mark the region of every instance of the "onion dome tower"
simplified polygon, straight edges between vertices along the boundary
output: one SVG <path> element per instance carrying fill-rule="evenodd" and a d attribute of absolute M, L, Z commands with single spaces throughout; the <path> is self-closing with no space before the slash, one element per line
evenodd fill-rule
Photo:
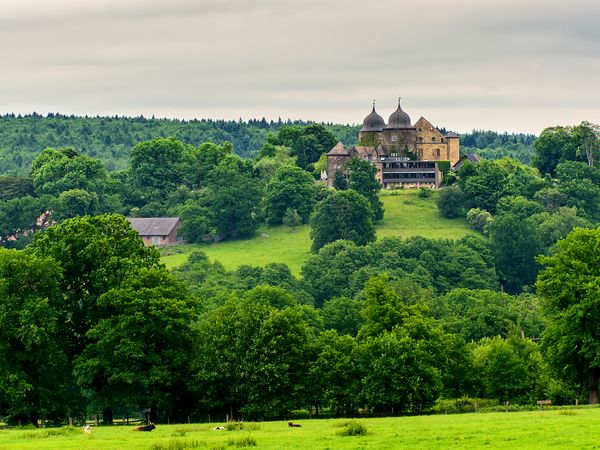
<path fill-rule="evenodd" d="M 386 128 L 389 129 L 400 129 L 413 128 L 411 122 L 409 115 L 404 111 L 402 110 L 400 102 L 400 97 L 398 100 L 398 106 L 397 110 L 392 113 L 389 118 L 388 124 Z"/>
<path fill-rule="evenodd" d="M 386 125 L 384 119 L 376 112 L 375 107 L 375 102 L 374 100 L 372 112 L 363 120 L 363 126 L 360 130 L 360 132 L 380 132 L 384 129 Z"/>
<path fill-rule="evenodd" d="M 382 133 L 386 126 L 384 119 L 375 111 L 375 101 L 373 101 L 373 107 L 372 111 L 363 121 L 363 125 L 359 132 L 359 142 L 361 146 L 374 147 L 382 140 Z"/>

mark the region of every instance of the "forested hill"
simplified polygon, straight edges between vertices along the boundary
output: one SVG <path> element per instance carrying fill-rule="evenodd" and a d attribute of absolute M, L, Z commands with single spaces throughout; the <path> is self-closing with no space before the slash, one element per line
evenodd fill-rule
<path fill-rule="evenodd" d="M 533 144 L 537 137 L 531 134 L 515 133 L 499 133 L 492 131 L 478 130 L 474 130 L 470 133 L 460 134 L 461 144 L 461 153 L 475 153 L 486 159 L 499 159 L 507 156 L 520 161 L 526 164 L 530 164 L 535 151 Z"/>
<path fill-rule="evenodd" d="M 26 116 L 5 115 L 0 117 L 0 174 L 12 174 L 25 175 L 30 169 L 32 160 L 44 149 L 50 147 L 72 147 L 82 153 L 102 160 L 109 171 L 125 168 L 131 151 L 137 143 L 157 137 L 175 137 L 182 141 L 195 145 L 208 141 L 219 143 L 230 140 L 234 145 L 234 152 L 243 157 L 254 157 L 263 144 L 268 133 L 277 131 L 284 125 L 307 125 L 302 121 L 271 121 L 254 119 L 246 121 L 230 121 L 205 119 L 188 121 L 173 119 L 160 119 L 140 117 L 82 117 L 51 114 L 44 116 L 34 113 Z M 532 160 L 534 135 L 475 131 L 461 135 L 461 153 L 477 153 L 486 158 L 494 160 L 508 155 L 527 164 Z M 326 128 L 340 141 L 347 145 L 355 144 L 360 125 L 325 124 Z"/>
<path fill-rule="evenodd" d="M 297 121 L 269 121 L 265 120 L 233 121 L 203 119 L 186 121 L 174 119 L 160 119 L 140 117 L 82 117 L 51 114 L 44 116 L 35 113 L 27 116 L 16 116 L 12 114 L 0 116 L 0 174 L 15 174 L 24 175 L 30 170 L 31 162 L 40 152 L 49 147 L 71 147 L 86 155 L 102 160 L 109 171 L 126 168 L 131 150 L 137 143 L 159 137 L 173 137 L 195 146 L 207 141 L 218 143 L 229 141 L 234 144 L 234 152 L 243 157 L 254 157 L 263 144 L 268 133 L 277 131 L 284 125 L 305 125 L 309 122 Z M 333 133 L 336 138 L 346 144 L 354 143 L 360 126 L 325 124 L 326 128 Z"/>

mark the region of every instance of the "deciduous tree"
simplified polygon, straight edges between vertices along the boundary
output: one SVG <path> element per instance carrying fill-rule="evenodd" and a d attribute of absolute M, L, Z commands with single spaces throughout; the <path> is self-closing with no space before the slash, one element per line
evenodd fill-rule
<path fill-rule="evenodd" d="M 598 403 L 598 383 L 600 376 L 600 229 L 577 229 L 573 231 L 564 239 L 557 242 L 557 249 L 552 255 L 539 257 L 539 261 L 544 267 L 539 274 L 536 285 L 538 293 L 543 299 L 545 308 L 550 318 L 547 330 L 542 337 L 552 363 L 566 379 L 575 380 L 588 389 L 588 402 L 594 404 Z"/>
<path fill-rule="evenodd" d="M 338 191 L 332 194 L 327 198 L 317 204 L 314 215 L 311 220 L 311 230 L 310 234 L 313 241 L 312 250 L 316 251 L 326 244 L 339 239 L 349 240 L 359 245 L 364 245 L 375 240 L 375 229 L 373 223 L 373 214 L 372 209 L 367 199 L 356 191 L 350 190 L 346 191 Z"/>

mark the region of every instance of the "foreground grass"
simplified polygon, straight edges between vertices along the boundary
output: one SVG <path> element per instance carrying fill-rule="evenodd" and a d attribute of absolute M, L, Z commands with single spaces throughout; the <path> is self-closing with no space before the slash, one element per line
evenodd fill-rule
<path fill-rule="evenodd" d="M 254 238 L 241 240 L 229 241 L 213 244 L 185 245 L 168 249 L 161 259 L 170 269 L 184 263 L 192 250 L 197 248 L 203 251 L 213 260 L 220 261 L 227 269 L 232 270 L 243 264 L 261 266 L 273 262 L 286 263 L 295 275 L 299 275 L 302 264 L 310 257 L 310 226 L 304 225 L 292 232 L 287 226 L 261 227 Z M 439 192 L 433 192 L 431 197 L 423 199 L 419 198 L 416 190 L 398 190 L 400 191 L 382 192 L 381 199 L 385 208 L 384 220 L 376 226 L 378 238 L 395 236 L 406 237 L 417 235 L 429 238 L 459 238 L 472 232 L 463 219 L 446 219 L 439 214 L 435 201 Z"/>
<path fill-rule="evenodd" d="M 160 425 L 151 433 L 132 432 L 130 427 L 119 426 L 93 428 L 91 435 L 84 435 L 80 428 L 63 435 L 48 434 L 48 430 L 0 430 L 0 449 L 157 449 L 172 449 L 195 448 L 218 449 L 238 448 L 277 449 L 425 449 L 458 448 L 462 449 L 495 448 L 599 448 L 597 430 L 600 425 L 600 408 L 594 408 L 511 413 L 499 413 L 426 416 L 373 419 L 363 419 L 359 421 L 367 430 L 366 436 L 342 436 L 343 425 L 348 420 L 305 420 L 301 422 L 303 428 L 289 428 L 285 422 L 244 423 L 244 430 L 224 431 L 214 431 L 213 425 Z"/>

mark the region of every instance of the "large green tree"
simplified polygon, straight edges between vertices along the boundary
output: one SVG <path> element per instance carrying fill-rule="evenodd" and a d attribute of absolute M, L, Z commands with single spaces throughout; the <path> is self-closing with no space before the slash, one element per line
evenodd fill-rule
<path fill-rule="evenodd" d="M 281 224 L 287 209 L 292 208 L 299 214 L 303 223 L 307 222 L 316 202 L 315 197 L 316 188 L 313 177 L 307 172 L 297 167 L 285 166 L 277 170 L 275 176 L 266 187 L 265 194 L 265 213 L 267 222 L 274 224 Z"/>
<path fill-rule="evenodd" d="M 563 377 L 576 381 L 588 388 L 588 402 L 594 404 L 598 403 L 598 382 L 600 378 L 600 228 L 592 229 L 583 229 L 577 228 L 564 239 L 557 242 L 557 249 L 552 255 L 540 257 L 539 261 L 544 267 L 539 274 L 536 285 L 550 319 L 543 340 L 551 361 Z"/>
<path fill-rule="evenodd" d="M 349 190 L 335 192 L 325 199 L 318 203 L 311 221 L 311 230 L 310 234 L 313 241 L 312 250 L 317 251 L 327 243 L 340 239 L 349 240 L 359 245 L 374 241 L 376 237 L 373 222 L 373 211 L 367 199 L 356 191 Z"/>
<path fill-rule="evenodd" d="M 318 161 L 322 154 L 328 152 L 336 144 L 336 140 L 332 133 L 327 130 L 323 125 L 314 123 L 306 126 L 292 125 L 286 125 L 281 128 L 277 134 L 272 134 L 267 137 L 267 143 L 274 145 L 281 145 L 291 148 L 291 155 L 297 157 L 297 165 L 305 170 Z"/>
<path fill-rule="evenodd" d="M 62 192 L 74 189 L 81 189 L 101 196 L 105 191 L 105 186 L 108 180 L 107 172 L 101 161 L 79 153 L 69 148 L 57 150 L 49 147 L 41 153 L 32 163 L 31 173 L 33 178 L 34 188 L 37 195 L 49 194 L 57 197 Z"/>
<path fill-rule="evenodd" d="M 255 172 L 251 163 L 233 155 L 228 155 L 211 171 L 208 188 L 206 188 L 204 200 L 212 215 L 215 232 L 218 239 L 243 237 L 252 235 L 258 227 L 258 216 L 262 190 L 262 182 Z"/>
<path fill-rule="evenodd" d="M 505 167 L 501 164 L 495 161 L 488 161 L 484 160 L 475 166 L 474 173 L 467 178 L 461 178 L 459 181 L 460 186 L 467 196 L 472 206 L 487 210 L 495 214 L 497 201 L 502 197 L 507 194 L 507 186 L 509 175 Z"/>
<path fill-rule="evenodd" d="M 310 387 L 317 402 L 321 402 L 325 405 L 330 407 L 335 415 L 350 416 L 354 414 L 360 397 L 361 385 L 361 375 L 358 363 L 358 346 L 356 340 L 348 335 L 340 335 L 331 329 L 320 335 L 315 344 L 315 358 L 311 361 L 308 376 L 310 383 Z"/>
<path fill-rule="evenodd" d="M 129 169 L 134 187 L 139 190 L 140 194 L 146 201 L 157 200 L 163 200 L 180 185 L 189 183 L 192 176 L 192 168 L 194 160 L 192 147 L 174 138 L 157 138 L 150 141 L 142 142 L 136 145 L 132 151 L 129 164 Z"/>
<path fill-rule="evenodd" d="M 253 296 L 252 300 L 229 299 L 225 305 L 213 311 L 199 323 L 197 341 L 195 346 L 193 386 L 198 393 L 202 405 L 209 410 L 227 413 L 232 417 L 241 413 L 252 418 L 279 417 L 298 406 L 304 385 L 305 375 L 308 369 L 308 353 L 311 336 L 310 330 L 303 317 L 302 309 L 297 307 L 275 308 L 269 305 L 269 300 Z M 262 292 L 269 295 L 269 291 Z"/>
<path fill-rule="evenodd" d="M 507 197 L 499 203 L 499 213 L 487 227 L 496 266 L 506 290 L 510 293 L 518 293 L 526 286 L 532 285 L 535 281 L 539 267 L 534 258 L 543 251 L 539 230 L 534 220 L 530 216 L 541 211 L 541 206 L 535 202 L 529 201 L 521 197 Z"/>
<path fill-rule="evenodd" d="M 90 342 L 75 360 L 74 369 L 80 384 L 91 392 L 95 404 L 126 407 L 139 410 L 150 409 L 149 420 L 154 421 L 159 410 L 165 416 L 184 418 L 183 413 L 190 403 L 185 400 L 192 344 L 192 324 L 197 316 L 194 301 L 186 295 L 185 288 L 162 267 L 155 267 L 148 269 L 141 269 L 123 282 L 100 296 L 96 304 L 102 318 L 88 330 L 86 336 Z"/>
<path fill-rule="evenodd" d="M 367 161 L 359 158 L 352 158 L 348 164 L 348 168 L 350 171 L 350 181 L 347 188 L 355 190 L 367 198 L 369 201 L 373 210 L 373 217 L 375 221 L 383 220 L 384 211 L 383 204 L 379 198 L 378 194 L 381 189 L 381 185 L 375 177 L 377 173 L 377 168 Z"/>
<path fill-rule="evenodd" d="M 0 405 L 6 403 L 9 408 L 2 413 L 10 416 L 9 421 L 14 424 L 32 424 L 37 427 L 38 421 L 44 419 L 53 420 L 62 419 L 68 412 L 71 405 L 67 393 L 70 380 L 59 323 L 62 319 L 61 314 L 61 295 L 59 283 L 61 276 L 61 269 L 51 258 L 34 256 L 21 251 L 0 249 Z"/>
<path fill-rule="evenodd" d="M 31 249 L 33 253 L 42 257 L 51 257 L 59 264 L 63 272 L 60 284 L 63 298 L 60 307 L 60 316 L 68 319 L 61 322 L 60 330 L 65 351 L 70 361 L 81 354 L 92 341 L 87 333 L 111 312 L 98 306 L 99 297 L 112 289 L 116 289 L 133 275 L 143 268 L 156 268 L 160 266 L 158 253 L 155 249 L 144 246 L 137 232 L 133 230 L 122 215 L 102 215 L 93 217 L 87 216 L 70 219 L 49 228 L 42 234 L 37 235 Z M 104 420 L 108 423 L 112 422 L 111 403 L 105 403 L 104 408 Z"/>
<path fill-rule="evenodd" d="M 597 162 L 599 142 L 597 126 L 583 121 L 581 124 L 574 127 L 568 126 L 557 126 L 544 129 L 534 144 L 536 153 L 533 159 L 533 164 L 539 169 L 542 174 L 546 174 L 555 175 L 555 170 L 558 164 L 567 161 L 576 161 L 585 162 L 593 164 Z"/>

